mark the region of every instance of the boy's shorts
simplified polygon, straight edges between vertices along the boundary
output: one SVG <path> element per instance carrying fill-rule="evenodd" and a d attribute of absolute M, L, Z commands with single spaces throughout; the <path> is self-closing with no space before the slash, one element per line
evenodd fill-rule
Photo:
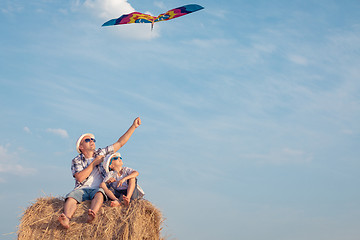
<path fill-rule="evenodd" d="M 112 187 L 113 186 L 109 183 L 106 183 L 106 185 L 111 192 L 113 192 L 116 197 L 121 201 L 122 201 L 123 196 L 126 196 L 127 194 L 127 189 L 122 190 L 118 190 Z M 137 180 L 136 178 L 135 184 L 135 188 L 131 197 L 131 200 L 135 200 L 136 199 L 141 198 L 139 191 L 137 187 Z M 105 193 L 106 199 L 106 200 L 111 201 L 111 199 L 106 196 L 106 194 Z M 102 190 L 101 187 L 100 189 Z"/>
<path fill-rule="evenodd" d="M 103 189 L 101 188 L 83 188 L 79 189 L 75 189 L 68 194 L 66 195 L 65 199 L 69 198 L 69 197 L 73 198 L 79 203 L 80 203 L 87 200 L 92 200 L 97 192 L 101 192 L 103 194 L 104 200 L 106 199 L 106 195 Z"/>

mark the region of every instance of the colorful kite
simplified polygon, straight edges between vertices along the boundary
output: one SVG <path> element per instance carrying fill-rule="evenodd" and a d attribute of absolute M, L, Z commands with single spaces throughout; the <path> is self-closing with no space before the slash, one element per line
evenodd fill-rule
<path fill-rule="evenodd" d="M 123 15 L 116 19 L 114 19 L 110 20 L 106 22 L 101 26 L 108 26 L 124 24 L 137 23 L 151 23 L 151 29 L 153 29 L 153 26 L 155 22 L 164 21 L 170 20 L 190 13 L 203 9 L 203 7 L 199 5 L 195 4 L 191 4 L 187 5 L 170 10 L 156 17 L 138 12 L 135 12 L 128 14 Z"/>

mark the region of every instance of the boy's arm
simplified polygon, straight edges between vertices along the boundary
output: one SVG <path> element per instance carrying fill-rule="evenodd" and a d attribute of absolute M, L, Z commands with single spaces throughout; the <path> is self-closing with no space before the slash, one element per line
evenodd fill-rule
<path fill-rule="evenodd" d="M 118 140 L 118 141 L 113 144 L 114 152 L 117 152 L 129 139 L 137 127 L 141 125 L 141 120 L 138 116 L 138 118 L 136 118 L 131 126 L 127 131 L 126 133 L 121 136 Z"/>
<path fill-rule="evenodd" d="M 100 185 L 100 186 L 104 191 L 107 196 L 112 200 L 114 201 L 118 200 L 114 194 L 108 189 L 105 183 L 106 182 L 102 182 Z"/>
<path fill-rule="evenodd" d="M 124 182 L 132 178 L 136 178 L 139 174 L 139 172 L 135 170 L 131 172 L 132 173 L 123 178 L 119 181 L 117 187 L 121 186 L 121 184 L 122 186 Z"/>

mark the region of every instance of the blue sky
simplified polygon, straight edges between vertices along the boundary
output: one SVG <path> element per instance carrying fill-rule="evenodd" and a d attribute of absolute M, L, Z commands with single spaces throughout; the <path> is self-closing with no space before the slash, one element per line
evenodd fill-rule
<path fill-rule="evenodd" d="M 314 239 L 318 240 L 359 239 L 360 209 L 359 178 L 360 134 L 360 5 L 358 1 L 233 1 L 219 2 L 204 0 L 198 2 L 121 0 L 38 0 L 34 1 L 2 0 L 0 4 L 0 25 L 2 32 L 0 40 L 0 134 L 0 200 L 2 220 L 0 226 L 0 239 L 15 239 L 20 213 L 37 198 L 43 196 L 63 196 L 75 186 L 70 169 L 71 159 L 76 156 L 75 141 L 83 132 L 95 133 L 98 147 L 104 147 L 115 142 L 128 128 L 137 116 L 142 117 L 142 124 L 121 151 L 126 165 L 140 171 L 139 180 L 148 200 L 161 209 L 166 220 L 163 234 L 170 239 L 216 239 L 287 240 Z M 135 10 L 155 15 L 189 3 L 204 5 L 204 10 L 170 21 L 156 23 L 152 32 L 148 23 L 101 28 L 105 21 Z"/>

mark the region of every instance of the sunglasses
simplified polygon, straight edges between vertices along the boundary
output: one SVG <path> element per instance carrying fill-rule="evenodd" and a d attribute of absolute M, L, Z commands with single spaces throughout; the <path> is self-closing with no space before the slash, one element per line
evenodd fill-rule
<path fill-rule="evenodd" d="M 110 165 L 111 165 L 113 160 L 123 159 L 120 157 L 114 157 L 112 158 L 111 159 L 109 164 L 109 168 L 111 171 Z"/>
<path fill-rule="evenodd" d="M 96 140 L 93 138 L 88 138 L 84 140 L 84 142 L 89 143 L 91 141 L 93 141 L 95 144 Z"/>

